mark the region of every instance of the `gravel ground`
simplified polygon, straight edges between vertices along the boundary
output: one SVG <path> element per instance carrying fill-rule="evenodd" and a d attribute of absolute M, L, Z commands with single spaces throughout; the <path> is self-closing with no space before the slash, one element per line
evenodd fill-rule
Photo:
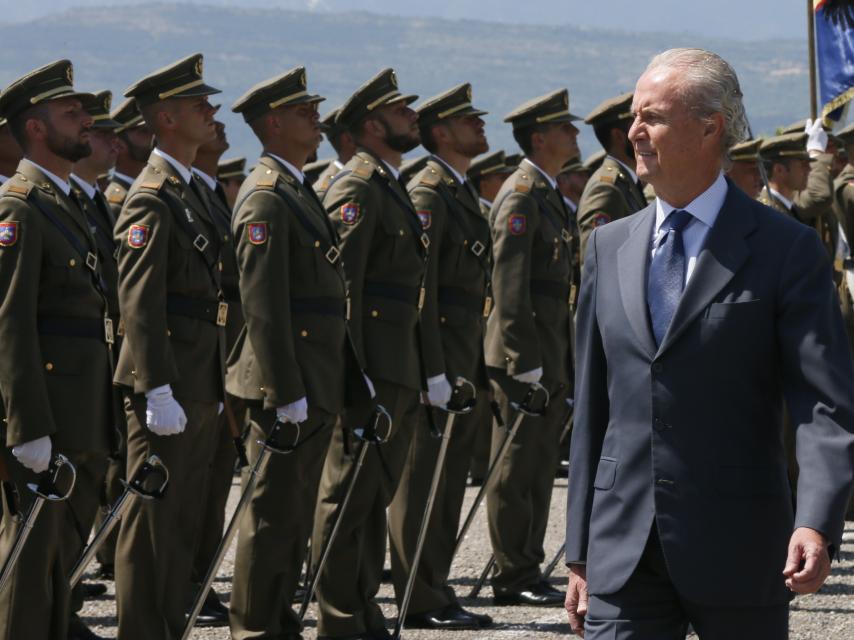
<path fill-rule="evenodd" d="M 839 640 L 854 637 L 854 521 L 849 521 L 846 526 L 839 562 L 834 562 L 832 574 L 819 594 L 800 596 L 793 601 L 790 616 L 791 639 L 796 640 Z M 477 612 L 490 614 L 496 623 L 491 630 L 448 633 L 419 630 L 406 630 L 403 636 L 413 640 L 437 640 L 445 635 L 460 640 L 498 640 L 516 638 L 535 638 L 543 640 L 557 640 L 570 634 L 563 608 L 497 607 L 491 604 L 491 589 L 487 585 L 475 600 L 463 599 L 463 606 Z M 454 565 L 451 583 L 459 594 L 466 594 L 488 559 L 490 552 L 485 523 L 485 509 L 481 508 L 467 541 Z M 116 633 L 114 585 L 108 581 L 108 594 L 88 602 L 81 613 L 85 622 L 98 634 L 107 638 L 114 638 Z M 563 540 L 566 481 L 557 479 L 553 500 L 553 508 L 546 539 L 546 552 L 549 557 L 556 552 Z M 214 586 L 226 603 L 229 599 L 233 561 L 233 548 L 224 561 Z M 390 584 L 382 586 L 379 599 L 388 620 L 393 624 L 396 609 Z M 191 638 L 210 640 L 230 640 L 228 628 L 214 629 L 197 629 Z M 304 640 L 315 639 L 314 606 L 308 611 Z M 552 581 L 561 588 L 565 586 L 566 570 L 560 562 Z M 233 485 L 228 508 L 230 513 L 237 501 L 239 485 L 236 481 Z M 475 496 L 476 489 L 468 488 L 466 509 Z"/>

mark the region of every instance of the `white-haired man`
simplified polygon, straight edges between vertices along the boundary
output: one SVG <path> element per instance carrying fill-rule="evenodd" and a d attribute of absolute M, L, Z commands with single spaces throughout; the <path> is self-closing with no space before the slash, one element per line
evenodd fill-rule
<path fill-rule="evenodd" d="M 736 73 L 716 54 L 694 49 L 674 49 L 656 56 L 636 84 L 630 138 L 636 151 L 638 177 L 654 186 L 658 200 L 634 216 L 596 229 L 588 241 L 577 321 L 577 413 L 571 442 L 566 559 L 571 571 L 566 604 L 572 628 L 592 640 L 620 637 L 662 640 L 683 638 L 690 622 L 702 640 L 787 637 L 789 592 L 816 592 L 829 574 L 831 557 L 840 544 L 845 507 L 851 490 L 854 455 L 854 371 L 826 256 L 815 231 L 750 199 L 722 176 L 727 149 L 744 136 L 746 124 Z M 800 472 L 797 507 L 793 512 L 781 435 L 784 399 L 795 428 Z"/>

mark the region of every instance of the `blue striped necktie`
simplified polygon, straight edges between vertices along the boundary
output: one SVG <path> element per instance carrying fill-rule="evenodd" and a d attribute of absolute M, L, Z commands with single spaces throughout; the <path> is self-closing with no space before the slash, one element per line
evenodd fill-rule
<path fill-rule="evenodd" d="M 682 232 L 694 217 L 689 212 L 682 210 L 674 210 L 666 219 L 662 226 L 664 232 L 657 250 L 652 259 L 649 270 L 647 298 L 652 328 L 657 344 L 660 345 L 671 322 L 685 285 L 686 261 Z"/>

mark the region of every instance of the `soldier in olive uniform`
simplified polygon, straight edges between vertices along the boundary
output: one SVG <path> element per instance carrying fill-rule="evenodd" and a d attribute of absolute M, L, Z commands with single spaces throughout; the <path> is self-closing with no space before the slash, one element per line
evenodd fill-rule
<path fill-rule="evenodd" d="M 804 213 L 795 201 L 796 195 L 807 187 L 810 172 L 810 157 L 805 146 L 807 136 L 803 133 L 789 133 L 765 139 L 761 144 L 759 153 L 764 164 L 770 190 L 763 188 L 759 196 L 759 201 L 806 224 L 810 221 L 811 217 Z"/>
<path fill-rule="evenodd" d="M 232 482 L 238 446 L 242 450 L 241 430 L 243 423 L 244 405 L 239 399 L 226 395 L 225 403 L 218 419 L 216 446 L 210 472 L 211 476 L 204 499 L 205 505 L 193 572 L 194 594 L 212 563 L 221 538 L 225 522 L 225 509 Z M 215 120 L 216 137 L 199 148 L 193 163 L 193 173 L 210 206 L 211 219 L 217 227 L 222 241 L 222 260 L 221 283 L 225 301 L 228 305 L 228 316 L 225 327 L 226 339 L 225 353 L 229 354 L 243 326 L 237 268 L 231 231 L 231 208 L 228 204 L 224 190 L 215 177 L 220 157 L 229 147 L 224 124 Z M 211 587 L 196 620 L 196 626 L 224 626 L 228 624 L 228 611 Z"/>
<path fill-rule="evenodd" d="M 427 306 L 423 312 L 437 314 L 445 369 L 451 381 L 460 376 L 476 385 L 476 405 L 472 412 L 456 419 L 444 463 L 442 478 L 438 487 L 411 598 L 406 628 L 475 629 L 490 625 L 492 619 L 463 610 L 447 582 L 458 528 L 469 466 L 478 426 L 489 419 L 489 387 L 483 355 L 484 323 L 492 304 L 489 282 L 491 269 L 490 230 L 488 220 L 480 211 L 477 194 L 465 176 L 471 159 L 488 149 L 481 112 L 472 105 L 471 86 L 464 83 L 424 102 L 416 109 L 422 144 L 430 153 L 423 169 L 409 181 L 409 193 L 430 243 L 427 285 L 427 297 L 436 296 L 437 304 Z M 398 492 L 388 511 L 393 581 L 398 600 L 402 598 L 411 567 L 441 441 L 425 427 L 416 430 Z M 448 414 L 439 411 L 438 424 L 444 423 Z"/>
<path fill-rule="evenodd" d="M 389 442 L 371 448 L 362 468 L 350 504 L 341 517 L 340 529 L 324 572 L 318 578 L 318 637 L 385 637 L 385 619 L 374 598 L 379 587 L 386 548 L 386 510 L 395 493 L 416 426 L 424 427 L 419 419 L 421 390 L 427 389 L 427 402 L 442 406 L 450 397 L 451 389 L 444 372 L 438 326 L 418 318 L 425 299 L 424 282 L 429 241 L 405 189 L 397 177 L 402 154 L 419 144 L 417 117 L 409 105 L 417 96 L 400 94 L 394 72 L 387 68 L 358 89 L 342 107 L 338 117 L 348 123 L 360 149 L 332 182 L 322 201 L 341 238 L 342 256 L 352 304 L 351 327 L 355 347 L 376 389 L 377 401 L 389 410 L 394 426 Z M 322 474 L 311 552 L 316 566 L 354 468 L 358 446 L 346 431 L 336 430 Z"/>
<path fill-rule="evenodd" d="M 402 162 L 400 168 L 400 177 L 399 179 L 401 183 L 408 185 L 414 176 L 422 171 L 431 157 L 428 155 L 424 155 L 409 159 Z"/>
<path fill-rule="evenodd" d="M 644 192 L 635 172 L 634 150 L 628 138 L 628 133 L 631 122 L 631 106 L 633 93 L 629 92 L 602 102 L 587 115 L 585 122 L 593 127 L 595 135 L 606 153 L 601 165 L 593 172 L 585 188 L 579 203 L 577 218 L 580 230 L 580 254 L 583 259 L 587 239 L 594 228 L 628 216 L 645 207 L 647 202 Z"/>
<path fill-rule="evenodd" d="M 23 155 L 21 148 L 10 131 L 5 118 L 0 118 L 0 185 L 6 182 L 10 176 L 14 173 Z"/>
<path fill-rule="evenodd" d="M 119 124 L 114 130 L 117 137 L 115 142 L 117 155 L 111 181 L 105 191 L 105 195 L 115 217 L 117 218 L 130 188 L 136 178 L 145 166 L 151 150 L 153 135 L 152 130 L 143 118 L 134 99 L 128 98 L 111 113 L 111 119 Z"/>
<path fill-rule="evenodd" d="M 246 159 L 243 157 L 231 158 L 233 159 L 222 160 L 218 163 L 216 177 L 223 190 L 229 212 L 233 211 L 239 189 L 246 177 L 245 171 Z"/>
<path fill-rule="evenodd" d="M 125 334 L 114 380 L 123 388 L 128 426 L 128 476 L 151 454 L 158 454 L 170 472 L 170 485 L 164 499 L 132 502 L 122 520 L 116 555 L 116 588 L 119 638 L 126 639 L 164 640 L 179 636 L 184 625 L 187 598 L 209 472 L 217 436 L 217 416 L 223 400 L 224 327 L 228 313 L 220 282 L 222 236 L 212 218 L 206 196 L 192 177 L 191 167 L 199 147 L 215 137 L 214 112 L 206 97 L 217 92 L 202 80 L 202 54 L 195 54 L 147 75 L 126 90 L 125 95 L 135 99 L 158 144 L 128 194 L 115 228 L 119 249 L 119 299 Z"/>
<path fill-rule="evenodd" d="M 277 420 L 287 425 L 285 440 L 289 445 L 299 435 L 295 451 L 285 456 L 271 457 L 244 516 L 237 543 L 230 620 L 232 637 L 238 640 L 253 638 L 300 638 L 301 624 L 291 607 L 312 526 L 320 474 L 338 416 L 345 404 L 345 390 L 365 387 L 349 338 L 347 323 L 347 291 L 335 230 L 301 169 L 321 140 L 317 104 L 324 99 L 307 91 L 305 68 L 299 67 L 256 85 L 234 103 L 233 111 L 241 113 L 263 145 L 264 153 L 239 192 L 233 225 L 246 323 L 229 361 L 228 391 L 246 400 L 251 410 L 250 458 L 254 460 L 260 453 L 259 440 L 263 440 Z"/>
<path fill-rule="evenodd" d="M 26 485 L 36 481 L 36 474 L 45 471 L 53 454 L 62 453 L 76 466 L 78 478 L 70 503 L 45 503 L 6 588 L 0 596 L 0 636 L 7 639 L 62 640 L 94 637 L 81 623 L 69 629 L 70 597 L 67 577 L 89 532 L 75 523 L 75 505 L 96 504 L 108 454 L 115 445 L 115 416 L 110 378 L 112 334 L 96 242 L 69 183 L 72 164 L 90 153 L 89 131 L 93 121 L 82 105 L 93 96 L 74 92 L 72 66 L 66 59 L 42 67 L 11 83 L 0 95 L 0 115 L 25 153 L 14 175 L 0 188 L 0 288 L 4 293 L 0 311 L 0 341 L 4 346 L 0 367 L 0 391 L 4 406 L 3 434 L 5 445 L 0 453 L 18 497 L 4 491 L 0 555 L 6 556 L 34 497 Z"/>
<path fill-rule="evenodd" d="M 741 142 L 731 147 L 729 153 L 731 163 L 726 173 L 730 180 L 751 198 L 757 199 L 763 187 L 759 166 L 759 149 L 764 139 L 760 138 Z"/>
<path fill-rule="evenodd" d="M 515 418 L 508 402 L 521 400 L 529 383 L 539 382 L 550 392 L 551 402 L 544 417 L 525 417 L 513 442 L 498 469 L 498 479 L 487 495 L 489 531 L 498 568 L 492 582 L 496 604 L 554 605 L 563 602 L 563 595 L 541 578 L 540 565 L 544 558 L 543 542 L 549 511 L 553 481 L 558 461 L 558 441 L 569 411 L 566 400 L 572 393 L 572 356 L 570 344 L 573 263 L 570 219 L 554 177 L 571 157 L 578 155 L 576 117 L 570 113 L 568 93 L 565 88 L 524 103 L 504 118 L 512 124 L 514 137 L 526 156 L 515 173 L 503 184 L 491 211 L 494 265 L 492 279 L 495 306 L 488 320 L 485 347 L 490 379 L 506 425 Z M 493 432 L 493 451 L 503 439 L 503 430 L 496 427 Z"/>
<path fill-rule="evenodd" d="M 330 111 L 321 119 L 321 124 L 327 139 L 337 154 L 337 158 L 331 161 L 321 173 L 313 185 L 318 196 L 322 199 L 333 177 L 342 170 L 356 152 L 357 148 L 354 138 L 348 127 L 347 123 L 338 118 L 340 111 L 340 107 Z"/>

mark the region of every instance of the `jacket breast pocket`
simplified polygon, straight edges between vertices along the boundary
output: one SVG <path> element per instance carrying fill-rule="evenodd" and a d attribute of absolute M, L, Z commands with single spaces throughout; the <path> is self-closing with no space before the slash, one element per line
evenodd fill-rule
<path fill-rule="evenodd" d="M 615 482 L 618 461 L 613 458 L 603 456 L 600 459 L 594 481 L 594 488 L 600 490 L 609 490 L 614 486 Z"/>

